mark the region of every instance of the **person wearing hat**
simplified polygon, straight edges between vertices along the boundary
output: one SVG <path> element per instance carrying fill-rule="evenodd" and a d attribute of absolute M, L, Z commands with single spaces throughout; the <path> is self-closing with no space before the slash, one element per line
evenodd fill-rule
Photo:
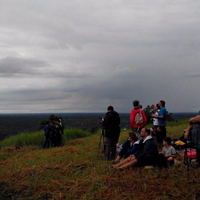
<path fill-rule="evenodd" d="M 105 131 L 104 136 L 105 156 L 105 160 L 111 160 L 115 159 L 116 149 L 116 145 L 118 142 L 119 137 L 120 133 L 120 119 L 119 114 L 115 111 L 114 110 L 113 106 L 109 106 L 107 109 L 107 112 L 105 118 L 102 118 L 102 123 L 104 127 Z"/>
<path fill-rule="evenodd" d="M 138 100 L 134 100 L 133 103 L 134 108 L 131 110 L 130 117 L 130 127 L 132 130 L 132 132 L 136 132 L 137 134 L 138 139 L 142 138 L 140 136 L 140 132 L 141 130 L 145 125 L 147 121 L 147 119 L 145 113 L 141 108 L 140 102 Z M 138 120 L 139 119 L 141 120 Z"/>

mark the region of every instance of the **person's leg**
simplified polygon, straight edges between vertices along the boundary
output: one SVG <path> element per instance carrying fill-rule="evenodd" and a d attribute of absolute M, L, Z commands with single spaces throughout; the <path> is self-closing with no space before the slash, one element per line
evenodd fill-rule
<path fill-rule="evenodd" d="M 128 158 L 131 154 L 132 153 L 128 152 L 124 155 L 124 158 Z"/>
<path fill-rule="evenodd" d="M 104 137 L 105 152 L 105 160 L 109 160 L 110 158 L 111 145 L 112 143 L 111 144 L 111 139 L 106 137 Z"/>
<path fill-rule="evenodd" d="M 121 158 L 118 154 L 114 162 L 117 163 L 121 160 Z"/>
<path fill-rule="evenodd" d="M 108 160 L 106 161 L 110 160 L 110 152 L 111 148 L 110 145 L 106 145 L 105 148 L 106 148 L 105 151 L 105 160 Z"/>
<path fill-rule="evenodd" d="M 127 158 L 122 160 L 117 164 L 113 165 L 113 167 L 117 168 L 135 159 L 135 157 L 134 156 L 130 156 Z"/>
<path fill-rule="evenodd" d="M 119 153 L 119 155 L 121 158 L 126 154 L 127 150 L 128 149 L 123 147 Z"/>
<path fill-rule="evenodd" d="M 46 135 L 45 137 L 45 142 L 43 146 L 43 148 L 46 148 L 47 143 L 48 139 Z"/>
<path fill-rule="evenodd" d="M 166 126 L 161 126 L 161 130 L 162 140 L 163 142 L 163 140 L 166 136 Z"/>
<path fill-rule="evenodd" d="M 168 160 L 168 164 L 169 166 L 173 166 L 174 164 L 174 159 L 172 157 L 172 160 Z"/>
<path fill-rule="evenodd" d="M 128 156 L 128 158 L 121 160 L 118 164 L 112 165 L 113 167 L 117 168 L 122 165 L 128 162 L 129 162 L 130 158 Z"/>
<path fill-rule="evenodd" d="M 137 164 L 137 160 L 135 159 L 133 160 L 129 161 L 131 162 L 126 163 L 123 165 L 122 165 L 117 169 L 123 169 L 128 167 L 133 166 Z"/>
<path fill-rule="evenodd" d="M 116 156 L 116 142 L 114 142 L 111 147 L 111 159 L 114 160 Z"/>
<path fill-rule="evenodd" d="M 51 147 L 50 146 L 50 135 L 48 135 L 47 140 L 47 148 Z"/>

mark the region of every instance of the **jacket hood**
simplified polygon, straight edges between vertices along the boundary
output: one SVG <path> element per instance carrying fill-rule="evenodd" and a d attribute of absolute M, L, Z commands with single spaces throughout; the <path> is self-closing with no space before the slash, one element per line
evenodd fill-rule
<path fill-rule="evenodd" d="M 153 138 L 150 134 L 149 136 L 147 136 L 143 142 L 144 143 L 148 140 L 152 139 Z"/>
<path fill-rule="evenodd" d="M 140 140 L 138 140 L 133 144 L 139 144 L 140 142 Z"/>

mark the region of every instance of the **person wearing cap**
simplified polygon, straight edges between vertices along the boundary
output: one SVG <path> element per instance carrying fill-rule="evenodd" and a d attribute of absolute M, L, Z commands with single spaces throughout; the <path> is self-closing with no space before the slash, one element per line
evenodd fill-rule
<path fill-rule="evenodd" d="M 105 156 L 105 160 L 111 160 L 115 159 L 116 149 L 116 145 L 118 142 L 119 137 L 120 133 L 120 118 L 119 114 L 115 111 L 114 110 L 113 106 L 109 106 L 107 109 L 107 112 L 105 118 L 102 118 L 102 123 L 104 127 L 105 131 L 104 136 Z"/>
<path fill-rule="evenodd" d="M 141 130 L 145 125 L 147 121 L 147 119 L 145 113 L 141 108 L 141 105 L 138 103 L 141 103 L 137 100 L 134 100 L 133 103 L 134 108 L 131 110 L 130 117 L 130 127 L 132 130 L 132 132 L 136 132 L 137 134 L 138 139 L 140 139 L 141 138 L 139 133 L 140 133 Z M 135 119 L 137 114 L 140 113 L 141 113 L 142 118 L 142 122 L 141 123 L 137 123 Z"/>

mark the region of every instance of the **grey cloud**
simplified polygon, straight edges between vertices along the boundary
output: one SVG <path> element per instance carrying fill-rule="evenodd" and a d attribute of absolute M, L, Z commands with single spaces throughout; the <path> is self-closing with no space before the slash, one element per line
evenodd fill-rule
<path fill-rule="evenodd" d="M 34 76 L 32 75 L 43 76 L 49 78 L 55 77 L 64 78 L 83 78 L 87 77 L 87 73 L 78 73 L 71 71 L 70 71 L 63 69 L 60 70 L 58 66 L 56 69 L 52 69 L 52 68 L 47 62 L 31 58 L 8 57 L 7 57 L 5 58 L 0 59 L 0 76 L 6 77 L 15 76 L 20 78 L 21 76 L 25 75 L 29 75 Z"/>
<path fill-rule="evenodd" d="M 81 2 L 77 0 L 71 1 L 58 0 L 30 1 L 20 0 L 20 4 L 16 2 L 5 1 L 1 3 L 0 14 L 0 74 L 1 78 L 0 83 L 0 107 L 7 112 L 11 108 L 16 111 L 18 105 L 22 105 L 19 110 L 41 112 L 52 110 L 57 111 L 92 112 L 104 110 L 109 105 L 113 105 L 118 111 L 129 112 L 132 107 L 132 100 L 139 99 L 144 107 L 149 104 L 156 103 L 161 99 L 166 100 L 168 109 L 172 111 L 189 111 L 199 107 L 199 96 L 192 97 L 198 90 L 199 51 L 200 29 L 199 23 L 200 17 L 199 9 L 200 4 L 197 0 L 190 2 L 186 0 L 171 1 L 135 1 L 101 1 L 95 3 L 91 0 Z"/>
<path fill-rule="evenodd" d="M 0 75 L 9 75 L 28 74 L 38 74 L 40 73 L 40 69 L 49 66 L 48 64 L 42 61 L 33 59 L 28 59 L 13 57 L 7 57 L 0 60 Z"/>
<path fill-rule="evenodd" d="M 52 90 L 51 86 L 50 88 L 40 89 L 20 89 L 12 90 L 4 92 L 4 95 L 0 97 L 1 102 L 2 101 L 5 101 L 7 98 L 7 102 L 13 103 L 24 104 L 24 101 L 32 105 L 34 101 L 37 105 L 38 102 L 45 102 L 58 100 L 65 99 L 69 99 L 70 96 L 80 91 L 80 89 L 57 89 Z"/>
<path fill-rule="evenodd" d="M 196 73 L 194 74 L 186 75 L 185 78 L 200 78 L 200 73 Z"/>

